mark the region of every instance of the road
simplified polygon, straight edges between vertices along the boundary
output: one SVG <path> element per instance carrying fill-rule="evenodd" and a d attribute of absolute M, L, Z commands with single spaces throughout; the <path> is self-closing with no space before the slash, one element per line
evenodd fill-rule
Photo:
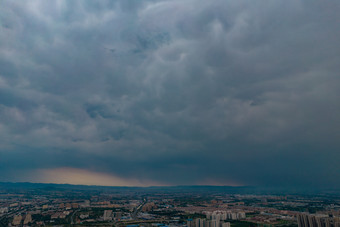
<path fill-rule="evenodd" d="M 142 208 L 147 202 L 147 198 L 145 197 L 143 200 L 143 202 L 135 208 L 131 215 L 131 218 L 135 220 L 136 219 L 137 219 L 138 214 Z"/>
<path fill-rule="evenodd" d="M 74 215 L 81 209 L 79 209 L 74 212 L 73 213 L 71 217 L 71 225 L 75 224 L 74 223 L 74 219 L 73 221 Z"/>
<path fill-rule="evenodd" d="M 113 225 L 117 227 L 119 226 L 123 226 L 135 224 L 148 223 L 161 223 L 165 221 L 169 221 L 170 220 L 160 218 L 160 219 L 144 220 L 127 221 L 123 221 L 117 222 Z"/>

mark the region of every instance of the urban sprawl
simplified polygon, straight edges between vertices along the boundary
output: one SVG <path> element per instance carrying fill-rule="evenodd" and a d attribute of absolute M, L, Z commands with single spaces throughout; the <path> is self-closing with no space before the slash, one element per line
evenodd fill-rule
<path fill-rule="evenodd" d="M 0 186 L 0 226 L 131 226 L 177 226 L 200 227 L 244 227 L 248 226 L 315 227 L 340 227 L 340 197 L 333 194 L 306 195 L 302 194 L 234 193 L 210 190 L 203 188 L 199 190 L 189 188 L 126 188 L 58 187 L 47 185 L 42 185 L 34 187 L 4 187 Z"/>

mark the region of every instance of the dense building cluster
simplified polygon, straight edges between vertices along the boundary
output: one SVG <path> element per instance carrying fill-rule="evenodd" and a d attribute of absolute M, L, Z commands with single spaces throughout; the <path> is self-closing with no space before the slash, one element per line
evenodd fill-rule
<path fill-rule="evenodd" d="M 217 211 L 209 212 L 205 212 L 206 214 L 207 219 L 218 220 L 234 220 L 245 219 L 246 217 L 246 216 L 245 212 L 240 211 L 238 212 L 234 212 L 231 210 L 225 210 L 227 211 L 219 210 L 215 210 Z"/>
<path fill-rule="evenodd" d="M 329 217 L 328 215 L 322 214 L 299 214 L 298 213 L 297 218 L 298 227 L 340 227 L 340 217 Z"/>
<path fill-rule="evenodd" d="M 86 226 L 176 226 L 199 227 L 248 227 L 269 226 L 292 227 L 340 227 L 340 198 L 336 195 L 313 196 L 309 195 L 296 195 L 292 194 L 282 195 L 239 193 L 214 190 L 198 190 L 194 188 L 177 189 L 173 188 L 128 188 L 92 187 L 52 186 L 54 187 L 12 188 L 0 187 L 0 226 L 65 226 L 69 225 Z"/>

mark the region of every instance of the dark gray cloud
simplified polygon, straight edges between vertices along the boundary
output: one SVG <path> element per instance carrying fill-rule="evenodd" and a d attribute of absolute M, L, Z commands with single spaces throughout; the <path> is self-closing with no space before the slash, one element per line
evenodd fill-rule
<path fill-rule="evenodd" d="M 1 180 L 12 180 L 13 172 L 65 167 L 83 169 L 111 174 L 124 178 L 133 178 L 167 184 L 202 184 L 206 183 L 284 186 L 313 186 L 338 187 L 340 174 L 340 101 L 340 84 L 339 69 L 340 55 L 339 4 L 335 1 L 312 2 L 308 1 L 221 1 L 174 0 L 170 1 L 123 1 L 4 1 L 0 10 L 0 160 Z"/>

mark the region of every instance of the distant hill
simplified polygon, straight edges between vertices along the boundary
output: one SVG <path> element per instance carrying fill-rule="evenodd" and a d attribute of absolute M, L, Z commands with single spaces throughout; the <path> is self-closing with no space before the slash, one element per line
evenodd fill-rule
<path fill-rule="evenodd" d="M 239 194 L 278 194 L 276 195 L 295 194 L 340 194 L 340 190 L 338 189 L 321 190 L 317 189 L 305 189 L 269 187 L 240 186 L 222 186 L 200 185 L 191 185 L 169 186 L 136 187 L 118 186 L 103 186 L 81 185 L 64 184 L 42 183 L 18 182 L 0 182 L 0 189 L 27 190 L 82 190 L 109 191 L 114 191 L 118 192 L 125 191 L 136 191 L 148 193 L 156 192 L 160 192 L 164 193 L 168 192 L 177 193 L 216 193 Z"/>

